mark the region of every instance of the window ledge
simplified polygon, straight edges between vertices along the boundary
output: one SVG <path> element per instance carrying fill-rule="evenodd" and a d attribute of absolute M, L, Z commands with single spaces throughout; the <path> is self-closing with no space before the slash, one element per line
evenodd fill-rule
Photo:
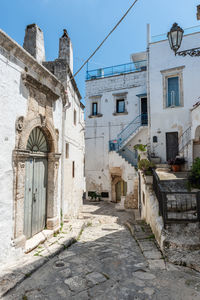
<path fill-rule="evenodd" d="M 121 113 L 114 112 L 116 113 L 113 113 L 114 116 L 127 115 L 128 115 L 128 112 L 126 111 Z"/>
<path fill-rule="evenodd" d="M 184 106 L 182 105 L 177 105 L 179 106 L 173 105 L 175 106 L 169 106 L 167 107 L 166 105 L 165 109 L 169 109 L 182 108 Z"/>
<path fill-rule="evenodd" d="M 104 116 L 102 114 L 99 114 L 95 115 L 89 115 L 88 118 L 98 118 Z"/>

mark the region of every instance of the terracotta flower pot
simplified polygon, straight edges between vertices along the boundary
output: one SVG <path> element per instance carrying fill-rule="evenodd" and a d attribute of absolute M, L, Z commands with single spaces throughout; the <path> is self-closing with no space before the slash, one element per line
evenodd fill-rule
<path fill-rule="evenodd" d="M 175 172 L 179 172 L 181 169 L 181 165 L 172 165 L 171 168 L 172 166 L 172 171 Z"/>

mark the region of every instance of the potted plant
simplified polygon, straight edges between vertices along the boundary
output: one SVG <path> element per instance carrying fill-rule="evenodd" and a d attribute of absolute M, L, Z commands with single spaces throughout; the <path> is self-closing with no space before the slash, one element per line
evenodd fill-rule
<path fill-rule="evenodd" d="M 138 153 L 138 160 L 142 159 L 146 159 L 147 157 L 147 145 L 139 144 L 138 144 L 134 146 L 134 151 L 135 149 Z"/>
<path fill-rule="evenodd" d="M 147 159 L 141 159 L 138 163 L 138 169 L 140 169 L 143 173 L 145 177 L 145 180 L 147 184 L 152 184 L 153 182 L 153 174 L 152 170 L 155 166 L 154 164 Z"/>
<path fill-rule="evenodd" d="M 168 164 L 171 165 L 171 168 L 173 172 L 179 172 L 181 169 L 181 164 L 182 166 L 185 162 L 185 161 L 184 157 L 176 157 L 176 158 L 169 161 Z"/>

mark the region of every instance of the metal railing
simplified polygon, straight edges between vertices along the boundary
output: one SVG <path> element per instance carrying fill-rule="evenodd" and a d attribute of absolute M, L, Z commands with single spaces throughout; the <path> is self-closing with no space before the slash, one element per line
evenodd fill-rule
<path fill-rule="evenodd" d="M 191 126 L 188 128 L 187 128 L 179 138 L 179 153 L 183 152 L 185 147 L 191 142 Z"/>
<path fill-rule="evenodd" d="M 175 192 L 171 191 L 165 191 L 162 189 L 162 185 L 157 173 L 153 169 L 153 188 L 157 198 L 159 205 L 159 214 L 163 217 L 164 227 L 166 227 L 166 224 L 173 223 L 181 223 L 200 222 L 200 192 L 191 192 L 179 191 Z"/>
<path fill-rule="evenodd" d="M 117 139 L 119 143 L 119 147 L 122 148 L 122 147 L 129 137 L 133 135 L 137 130 L 139 127 L 143 126 L 147 126 L 148 124 L 148 115 L 146 114 L 142 114 L 138 116 L 130 123 L 117 135 Z"/>
<path fill-rule="evenodd" d="M 145 60 L 142 61 L 134 62 L 114 66 L 92 70 L 88 70 L 86 73 L 86 80 L 90 80 L 95 79 L 107 77 L 115 75 L 125 74 L 127 73 L 141 71 L 145 71 L 147 67 L 147 61 Z"/>
<path fill-rule="evenodd" d="M 167 33 L 163 33 L 165 34 L 155 35 L 151 37 L 151 42 L 153 43 L 169 39 L 167 37 Z M 186 35 L 200 32 L 200 27 L 199 25 L 197 26 L 192 27 L 188 28 L 185 28 L 184 31 L 184 36 Z"/>

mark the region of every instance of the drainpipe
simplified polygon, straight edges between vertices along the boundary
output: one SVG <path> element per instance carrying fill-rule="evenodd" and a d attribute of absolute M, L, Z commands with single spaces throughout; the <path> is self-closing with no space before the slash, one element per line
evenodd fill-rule
<path fill-rule="evenodd" d="M 66 112 L 71 106 L 71 102 L 70 104 L 69 100 L 67 96 L 67 104 L 63 106 L 62 113 L 62 145 L 61 162 L 61 224 L 63 224 L 64 220 L 64 197 L 65 199 L 64 190 L 64 182 L 65 164 L 65 134 L 66 116 Z"/>
<path fill-rule="evenodd" d="M 150 65 L 150 54 L 149 50 L 150 38 L 150 24 L 147 24 L 147 93 L 148 109 L 148 142 L 150 146 L 150 153 L 151 151 L 151 132 L 150 134 L 151 126 L 151 115 L 150 98 L 150 69 L 149 71 Z"/>

